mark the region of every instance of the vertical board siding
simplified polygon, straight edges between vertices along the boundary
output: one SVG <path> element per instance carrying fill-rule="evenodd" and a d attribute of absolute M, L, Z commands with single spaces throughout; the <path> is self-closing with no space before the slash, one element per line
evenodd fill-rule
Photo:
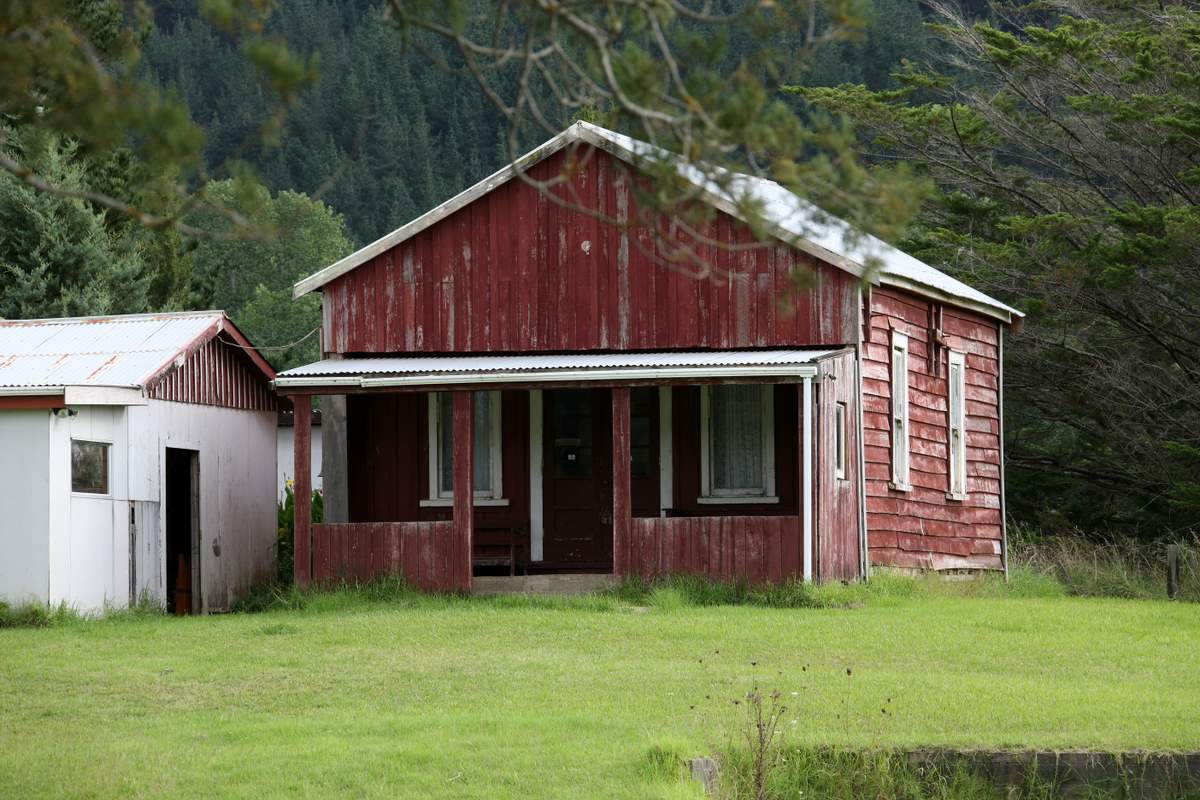
<path fill-rule="evenodd" d="M 795 516 L 727 516 L 723 517 L 675 517 L 633 518 L 628 543 L 628 567 L 624 574 L 650 579 L 667 574 L 699 574 L 723 581 L 744 580 L 755 585 L 802 577 L 799 540 L 801 534 L 799 518 Z"/>
<path fill-rule="evenodd" d="M 823 580 L 852 580 L 858 578 L 860 570 L 861 520 L 859 504 L 859 474 L 857 417 L 859 405 L 854 353 L 823 360 L 815 412 L 817 416 L 815 428 L 817 449 L 814 465 L 816 473 L 816 511 L 815 518 L 816 574 Z M 836 472 L 836 407 L 839 402 L 845 404 L 845 478 L 838 479 Z"/>
<path fill-rule="evenodd" d="M 240 346 L 219 334 L 186 355 L 182 363 L 163 374 L 155 385 L 149 388 L 149 397 L 161 400 L 248 410 L 277 410 L 276 397 L 263 373 L 257 369 Z"/>
<path fill-rule="evenodd" d="M 939 569 L 974 568 L 1001 569 L 1002 528 L 1000 488 L 999 328 L 996 323 L 968 311 L 945 307 L 940 314 L 944 344 L 935 347 L 930 322 L 938 318 L 930 301 L 898 290 L 876 288 L 870 292 L 867 335 L 863 356 L 863 409 L 869 551 L 872 564 Z M 890 332 L 893 328 L 909 336 L 911 491 L 891 490 Z M 946 354 L 949 349 L 966 352 L 967 498 L 962 501 L 948 500 L 948 393 Z"/>
<path fill-rule="evenodd" d="M 578 208 L 595 209 L 617 220 L 638 219 L 627 167 L 605 152 L 588 149 L 581 153 L 562 152 L 531 168 L 531 176 L 542 181 L 558 176 L 573 156 L 577 162 L 557 191 L 577 209 L 559 204 L 519 179 L 510 180 L 464 208 L 326 285 L 323 290 L 324 348 L 332 353 L 465 352 L 515 352 L 602 349 L 724 348 L 847 344 L 857 340 L 857 279 L 781 243 L 759 244 L 747 225 L 718 213 L 702 233 L 733 248 L 691 241 L 667 220 L 658 225 L 659 238 L 643 226 L 611 225 Z M 706 265 L 667 263 L 675 242 L 693 247 L 707 261 Z M 813 274 L 816 287 L 793 292 L 796 272 Z"/>
<path fill-rule="evenodd" d="M 422 521 L 418 522 L 323 523 L 313 524 L 313 580 L 317 583 L 338 581 L 363 582 L 390 575 L 399 575 L 412 585 L 424 590 L 437 591 L 454 591 L 462 588 L 461 566 L 455 561 L 458 548 L 453 522 L 447 521 Z"/>

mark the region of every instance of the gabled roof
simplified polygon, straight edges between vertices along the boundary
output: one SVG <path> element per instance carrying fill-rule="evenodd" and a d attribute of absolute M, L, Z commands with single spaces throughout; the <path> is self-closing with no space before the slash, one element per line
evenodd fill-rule
<path fill-rule="evenodd" d="M 698 187 L 702 199 L 724 212 L 746 222 L 740 200 L 754 200 L 761 204 L 763 220 L 773 236 L 811 255 L 860 277 L 869 272 L 873 283 L 902 288 L 936 299 L 967 307 L 1009 323 L 1024 315 L 1019 311 L 827 213 L 772 180 L 736 172 L 719 184 L 703 171 L 660 148 L 587 122 L 580 121 L 495 173 L 400 228 L 295 284 L 294 297 L 299 297 L 320 287 L 401 243 L 568 146 L 576 143 L 591 144 L 632 165 L 649 160 L 676 162 L 680 175 Z"/>
<path fill-rule="evenodd" d="M 231 346 L 241 347 L 267 381 L 273 380 L 275 373 L 222 311 L 204 311 L 30 320 L 0 320 L 0 390 L 10 394 L 28 390 L 58 390 L 76 386 L 150 389 L 171 367 L 182 363 L 189 353 L 223 332 L 232 342 Z"/>

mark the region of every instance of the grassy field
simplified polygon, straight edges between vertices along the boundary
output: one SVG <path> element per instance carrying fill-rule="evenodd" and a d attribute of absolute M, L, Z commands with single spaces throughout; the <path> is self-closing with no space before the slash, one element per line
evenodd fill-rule
<path fill-rule="evenodd" d="M 742 707 L 732 703 L 756 685 L 785 693 L 788 742 L 855 746 L 946 745 L 1183 749 L 1200 747 L 1200 610 L 1191 604 L 1066 598 L 952 597 L 940 592 L 891 590 L 881 581 L 852 609 L 692 607 L 670 589 L 653 597 L 645 609 L 615 597 L 556 600 L 412 598 L 376 603 L 349 592 L 315 598 L 302 610 L 191 619 L 157 617 L 62 623 L 48 628 L 0 630 L 0 797 L 597 797 L 697 797 L 700 792 L 652 755 L 716 753 L 735 735 Z"/>

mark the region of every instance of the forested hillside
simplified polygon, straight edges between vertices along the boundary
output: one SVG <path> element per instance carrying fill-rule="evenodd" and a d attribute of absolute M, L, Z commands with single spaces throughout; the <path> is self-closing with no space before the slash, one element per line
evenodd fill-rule
<path fill-rule="evenodd" d="M 249 74 L 250 66 L 228 41 L 197 17 L 194 3 L 177 0 L 154 1 L 156 30 L 145 49 L 146 63 L 161 82 L 177 87 L 208 135 L 208 160 L 217 165 L 239 155 L 253 164 L 268 187 L 315 194 L 343 215 L 355 244 L 362 245 L 395 228 L 498 168 L 503 162 L 501 117 L 465 73 L 442 69 L 416 50 L 404 51 L 394 25 L 384 20 L 381 5 L 363 0 L 289 0 L 271 17 L 270 24 L 298 53 L 318 52 L 320 77 L 289 114 L 281 142 L 275 148 L 243 150 L 265 115 L 265 104 Z M 928 43 L 918 0 L 876 0 L 862 40 L 823 48 L 809 67 L 806 82 L 816 85 L 864 83 L 873 88 L 889 87 L 902 58 L 919 56 Z M 732 33 L 731 59 L 757 44 L 756 39 Z"/>

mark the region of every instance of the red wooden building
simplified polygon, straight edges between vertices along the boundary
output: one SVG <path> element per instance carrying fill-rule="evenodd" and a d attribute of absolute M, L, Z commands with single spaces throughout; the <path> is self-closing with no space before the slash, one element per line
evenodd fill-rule
<path fill-rule="evenodd" d="M 298 581 L 399 572 L 423 587 L 469 589 L 473 573 L 596 571 L 622 576 L 690 572 L 761 582 L 788 579 L 856 579 L 873 564 L 940 569 L 1001 569 L 1005 566 L 1001 429 L 1002 330 L 1021 313 L 871 237 L 860 236 L 771 181 L 741 175 L 722 188 L 697 181 L 697 195 L 717 209 L 703 240 L 690 242 L 708 274 L 663 266 L 659 251 L 671 244 L 640 223 L 633 184 L 652 147 L 582 121 L 496 174 L 387 236 L 297 284 L 296 296 L 319 289 L 323 294 L 322 360 L 277 376 L 280 394 L 345 396 L 344 443 L 326 446 L 325 482 L 347 487 L 340 521 L 315 525 L 297 512 L 296 573 Z M 761 243 L 741 216 L 734 190 L 759 201 L 773 237 Z M 296 447 L 297 492 L 307 492 L 308 451 Z M 518 176 L 518 170 L 540 181 L 563 176 L 552 198 Z M 679 239 L 669 219 L 657 225 Z"/>

